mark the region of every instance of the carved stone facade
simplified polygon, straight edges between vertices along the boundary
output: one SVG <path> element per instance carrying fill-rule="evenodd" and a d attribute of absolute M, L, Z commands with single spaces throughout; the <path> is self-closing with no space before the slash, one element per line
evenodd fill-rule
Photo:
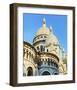
<path fill-rule="evenodd" d="M 61 47 L 59 42 L 55 35 L 54 36 L 52 27 L 48 28 L 46 25 L 46 21 L 44 17 L 43 22 L 43 24 L 41 28 L 40 28 L 36 34 L 36 35 L 33 40 L 33 45 L 32 45 L 29 43 L 24 41 L 24 62 L 23 75 L 26 76 L 34 76 L 49 75 L 53 75 L 66 74 L 67 72 L 67 60 L 65 52 L 64 52 L 62 47 Z M 66 63 L 65 61 L 66 59 Z"/>

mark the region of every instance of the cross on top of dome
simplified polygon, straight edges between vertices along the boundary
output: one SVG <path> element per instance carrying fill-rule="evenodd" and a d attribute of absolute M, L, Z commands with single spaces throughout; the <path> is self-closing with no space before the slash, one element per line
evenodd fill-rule
<path fill-rule="evenodd" d="M 46 20 L 47 19 L 43 18 L 43 24 L 46 24 Z"/>

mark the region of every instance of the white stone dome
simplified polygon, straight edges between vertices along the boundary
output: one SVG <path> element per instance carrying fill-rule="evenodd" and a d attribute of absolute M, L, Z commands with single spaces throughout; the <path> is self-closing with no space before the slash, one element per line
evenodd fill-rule
<path fill-rule="evenodd" d="M 45 34 L 49 35 L 50 33 L 50 31 L 48 27 L 46 27 L 46 21 L 44 17 L 43 22 L 43 24 L 41 28 L 37 31 L 36 36 L 43 34 Z"/>
<path fill-rule="evenodd" d="M 49 35 L 50 31 L 47 27 L 41 27 L 36 34 L 36 36 L 43 34 L 45 34 Z"/>
<path fill-rule="evenodd" d="M 59 43 L 59 42 L 56 36 L 54 35 L 52 26 L 51 25 L 49 29 L 46 25 L 46 21 L 44 17 L 43 22 L 43 24 L 41 28 L 37 31 L 36 36 L 43 35 L 41 34 L 46 34 L 47 36 L 45 45 L 48 46 L 50 45 L 48 44 L 54 44 L 58 45 Z"/>

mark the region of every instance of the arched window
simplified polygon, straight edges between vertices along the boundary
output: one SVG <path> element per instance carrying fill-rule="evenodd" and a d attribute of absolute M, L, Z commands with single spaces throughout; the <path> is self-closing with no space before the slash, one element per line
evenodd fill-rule
<path fill-rule="evenodd" d="M 47 59 L 45 59 L 44 64 L 47 64 Z"/>
<path fill-rule="evenodd" d="M 43 46 L 41 44 L 40 49 L 42 53 L 43 50 Z"/>
<path fill-rule="evenodd" d="M 39 50 L 39 46 L 37 46 L 37 50 Z"/>
<path fill-rule="evenodd" d="M 57 71 L 56 73 L 55 71 L 54 75 L 58 75 Z"/>
<path fill-rule="evenodd" d="M 25 48 L 23 51 L 23 56 L 25 56 Z"/>
<path fill-rule="evenodd" d="M 42 52 L 45 51 L 45 47 L 41 45 L 40 48 L 41 53 Z"/>
<path fill-rule="evenodd" d="M 39 59 L 38 66 L 41 66 L 42 65 L 42 61 L 40 60 Z"/>
<path fill-rule="evenodd" d="M 26 58 L 28 58 L 28 50 L 26 50 Z"/>
<path fill-rule="evenodd" d="M 51 74 L 47 71 L 45 71 L 41 74 L 44 75 L 49 75 Z"/>
<path fill-rule="evenodd" d="M 51 66 L 53 66 L 53 62 L 51 58 L 50 64 L 51 62 Z"/>
<path fill-rule="evenodd" d="M 40 37 L 43 38 L 43 36 Z"/>
<path fill-rule="evenodd" d="M 45 35 L 44 38 L 47 38 Z"/>
<path fill-rule="evenodd" d="M 48 59 L 48 64 L 50 67 L 50 62 L 51 64 L 49 57 Z"/>
<path fill-rule="evenodd" d="M 58 66 L 55 62 L 55 67 L 58 68 Z"/>
<path fill-rule="evenodd" d="M 33 71 L 32 67 L 28 67 L 27 72 L 27 76 L 33 76 Z"/>
<path fill-rule="evenodd" d="M 29 57 L 31 57 L 31 52 L 29 52 Z"/>
<path fill-rule="evenodd" d="M 47 51 L 48 53 L 48 48 Z"/>
<path fill-rule="evenodd" d="M 32 57 L 33 60 L 33 54 L 31 55 Z"/>

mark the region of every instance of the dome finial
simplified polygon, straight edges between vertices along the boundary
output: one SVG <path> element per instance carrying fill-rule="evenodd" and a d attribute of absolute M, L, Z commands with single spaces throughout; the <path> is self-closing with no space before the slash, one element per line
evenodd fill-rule
<path fill-rule="evenodd" d="M 54 33 L 53 32 L 53 29 L 51 25 L 50 27 L 50 32 Z"/>
<path fill-rule="evenodd" d="M 43 24 L 47 23 L 46 22 L 45 16 L 43 19 Z"/>
<path fill-rule="evenodd" d="M 46 20 L 47 19 L 43 18 L 43 25 L 46 25 Z"/>

